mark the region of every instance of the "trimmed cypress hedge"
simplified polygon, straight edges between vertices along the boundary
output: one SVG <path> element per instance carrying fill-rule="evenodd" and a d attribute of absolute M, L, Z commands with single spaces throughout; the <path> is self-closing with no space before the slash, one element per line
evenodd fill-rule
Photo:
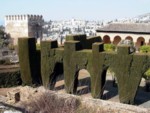
<path fill-rule="evenodd" d="M 36 51 L 35 38 L 20 38 L 18 39 L 19 43 L 18 42 L 19 56 L 20 66 L 21 74 L 21 78 L 23 82 L 23 84 L 28 85 L 36 84 L 36 85 L 40 84 L 41 80 L 40 81 L 41 76 L 39 71 L 40 67 L 38 66 L 40 66 L 39 61 L 40 63 L 40 52 L 38 52 Z"/>
<path fill-rule="evenodd" d="M 63 49 L 58 49 L 57 51 L 58 46 L 57 41 L 42 41 L 41 44 L 41 72 L 43 85 L 48 88 L 53 89 L 55 85 L 56 81 L 56 80 L 58 76 L 59 75 L 63 73 L 63 66 L 62 62 L 63 56 Z"/>
<path fill-rule="evenodd" d="M 41 41 L 41 67 L 42 81 L 44 86 L 53 89 L 56 82 L 56 79 L 59 75 L 64 73 L 65 81 L 65 88 L 68 93 L 76 93 L 77 88 L 78 84 L 78 74 L 79 70 L 84 69 L 88 70 L 91 76 L 91 93 L 94 98 L 101 98 L 103 94 L 104 85 L 106 80 L 106 73 L 109 67 L 114 72 L 118 82 L 119 96 L 120 102 L 124 103 L 133 104 L 139 84 L 143 75 L 150 66 L 150 55 L 148 54 L 134 53 L 130 53 L 130 46 L 120 46 L 117 48 L 117 52 L 113 51 L 112 52 L 108 52 L 104 50 L 104 45 L 101 41 L 100 37 L 94 37 L 86 40 L 86 35 L 70 35 L 66 37 L 66 41 L 63 48 L 58 47 L 57 41 Z M 22 39 L 19 43 L 20 48 L 19 49 L 19 55 L 20 61 L 21 71 L 23 82 L 28 83 L 32 83 L 34 77 L 34 73 L 35 59 L 32 57 L 36 54 L 35 49 L 35 41 L 32 39 Z"/>

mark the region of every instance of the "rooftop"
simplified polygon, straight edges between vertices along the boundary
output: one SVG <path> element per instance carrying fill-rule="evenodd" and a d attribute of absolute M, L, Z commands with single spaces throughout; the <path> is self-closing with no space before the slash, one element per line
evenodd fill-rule
<path fill-rule="evenodd" d="M 128 33 L 145 33 L 148 34 L 146 33 L 150 34 L 150 24 L 136 23 L 123 23 L 125 24 L 121 23 L 117 23 L 113 24 L 110 24 L 104 27 L 97 30 L 97 32 L 113 32 Z"/>

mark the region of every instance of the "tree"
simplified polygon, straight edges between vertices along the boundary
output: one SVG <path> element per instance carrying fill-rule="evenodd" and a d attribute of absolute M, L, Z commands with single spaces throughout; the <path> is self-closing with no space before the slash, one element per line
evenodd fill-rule
<path fill-rule="evenodd" d="M 0 29 L 0 39 L 3 39 L 5 34 L 5 32 L 4 31 Z"/>
<path fill-rule="evenodd" d="M 0 26 L 0 47 L 8 46 L 10 41 L 9 38 L 10 38 L 9 34 L 6 34 L 3 29 L 2 30 Z"/>

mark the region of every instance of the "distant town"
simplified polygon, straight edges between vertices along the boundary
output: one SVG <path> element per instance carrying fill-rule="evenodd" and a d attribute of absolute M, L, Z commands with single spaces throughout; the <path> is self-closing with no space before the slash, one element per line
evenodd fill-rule
<path fill-rule="evenodd" d="M 150 23 L 150 13 L 142 15 L 132 18 L 128 19 L 130 18 L 117 19 L 110 21 L 91 21 L 85 20 L 73 19 L 69 20 L 55 21 L 49 20 L 51 21 L 44 22 L 43 29 L 43 40 L 58 40 L 58 42 L 65 41 L 65 36 L 69 34 L 86 34 L 88 36 L 95 36 L 96 34 L 96 30 L 100 28 L 102 28 L 107 25 L 115 23 Z"/>
<path fill-rule="evenodd" d="M 58 43 L 63 43 L 65 40 L 66 35 L 71 34 L 86 34 L 88 36 L 95 36 L 96 34 L 96 30 L 104 27 L 110 24 L 117 23 L 150 23 L 150 13 L 146 13 L 148 14 L 141 15 L 133 18 L 128 18 L 116 19 L 109 21 L 102 21 L 104 20 L 98 21 L 93 21 L 85 20 L 73 19 L 75 18 L 68 20 L 61 20 L 57 21 L 55 20 L 43 21 L 43 39 L 41 40 L 58 40 Z M 0 28 L 1 30 L 5 30 L 5 27 L 1 25 Z M 41 39 L 38 39 L 38 43 L 40 40 Z"/>

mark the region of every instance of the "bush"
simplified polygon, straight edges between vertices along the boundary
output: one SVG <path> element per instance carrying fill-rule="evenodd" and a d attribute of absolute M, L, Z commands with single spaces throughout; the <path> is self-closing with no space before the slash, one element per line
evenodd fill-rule
<path fill-rule="evenodd" d="M 107 51 L 115 51 L 115 45 L 113 44 L 104 44 L 104 50 Z"/>
<path fill-rule="evenodd" d="M 40 50 L 41 48 L 40 44 L 36 44 L 36 50 Z"/>
<path fill-rule="evenodd" d="M 21 108 L 25 109 L 25 112 L 30 113 L 39 113 L 37 112 L 42 113 L 77 113 L 76 111 L 80 104 L 80 99 L 77 98 L 73 96 L 68 97 L 66 96 L 62 97 L 64 96 L 59 96 L 58 94 L 49 92 L 50 91 L 45 91 L 47 92 L 43 92 L 39 95 L 41 96 L 32 96 L 31 94 L 30 101 L 22 101 L 21 106 Z"/>
<path fill-rule="evenodd" d="M 146 79 L 150 78 L 150 67 L 144 74 L 144 78 Z"/>
<path fill-rule="evenodd" d="M 0 65 L 4 64 L 5 62 L 5 60 L 3 59 L 0 60 Z"/>
<path fill-rule="evenodd" d="M 10 59 L 6 58 L 5 59 L 1 59 L 0 61 L 0 65 L 10 65 L 11 64 Z"/>
<path fill-rule="evenodd" d="M 12 44 L 9 44 L 8 46 L 9 50 L 15 50 L 16 46 Z"/>
<path fill-rule="evenodd" d="M 5 61 L 4 65 L 10 65 L 11 63 L 9 58 L 6 58 Z"/>
<path fill-rule="evenodd" d="M 9 73 L 9 69 L 7 72 L 1 72 L 0 75 L 0 88 L 11 87 L 21 85 L 22 83 L 20 72 L 21 71 L 16 70 L 13 72 L 10 71 Z"/>
<path fill-rule="evenodd" d="M 150 46 L 146 45 L 140 47 L 140 52 L 145 53 L 150 52 Z"/>

